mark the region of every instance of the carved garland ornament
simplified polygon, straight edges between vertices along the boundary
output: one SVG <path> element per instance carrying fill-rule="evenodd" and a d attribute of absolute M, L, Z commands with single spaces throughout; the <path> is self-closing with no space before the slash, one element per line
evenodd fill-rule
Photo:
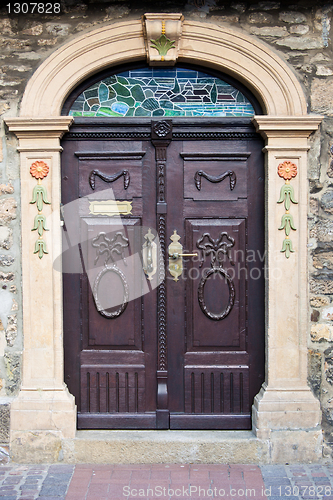
<path fill-rule="evenodd" d="M 228 316 L 234 306 L 235 298 L 235 288 L 234 283 L 231 277 L 223 267 L 224 257 L 225 255 L 229 260 L 231 265 L 235 265 L 232 258 L 230 250 L 234 246 L 235 242 L 234 238 L 230 237 L 226 232 L 221 232 L 220 236 L 216 240 L 212 238 L 210 234 L 206 232 L 199 239 L 196 244 L 198 249 L 202 251 L 201 263 L 199 267 L 202 267 L 205 257 L 210 255 L 211 259 L 211 269 L 206 270 L 198 286 L 198 299 L 199 305 L 203 313 L 210 319 L 217 321 L 222 320 Z M 224 310 L 220 313 L 216 314 L 210 311 L 205 303 L 204 292 L 205 286 L 209 278 L 216 274 L 220 274 L 223 279 L 224 277 L 229 289 L 229 298 L 228 303 Z"/>
<path fill-rule="evenodd" d="M 129 240 L 125 237 L 121 231 L 118 231 L 113 238 L 108 238 L 105 232 L 100 232 L 96 237 L 92 239 L 92 247 L 96 248 L 96 257 L 94 263 L 96 265 L 100 257 L 104 255 L 104 268 L 100 271 L 95 279 L 93 286 L 93 295 L 97 311 L 105 318 L 112 319 L 119 317 L 126 309 L 129 299 L 129 287 L 125 275 L 117 265 L 115 258 L 117 255 L 121 257 L 127 266 L 126 259 L 124 255 L 124 250 L 129 247 Z M 106 273 L 114 273 L 120 278 L 123 288 L 123 301 L 115 311 L 108 311 L 103 308 L 99 299 L 99 289 L 100 281 Z M 107 264 L 112 260 L 112 264 Z"/>
<path fill-rule="evenodd" d="M 31 231 L 37 230 L 38 238 L 35 244 L 35 248 L 34 253 L 38 253 L 40 260 L 44 254 L 48 254 L 46 243 L 43 237 L 44 231 L 49 231 L 46 227 L 46 219 L 42 212 L 43 208 L 43 204 L 50 204 L 47 198 L 47 193 L 46 189 L 42 184 L 42 179 L 48 175 L 49 171 L 49 166 L 43 161 L 40 160 L 33 162 L 30 168 L 30 173 L 33 177 L 37 179 L 37 184 L 34 188 L 33 191 L 31 204 L 36 203 L 38 213 L 35 217 L 34 222 L 34 226 Z"/>
<path fill-rule="evenodd" d="M 294 251 L 292 247 L 292 243 L 289 237 L 291 230 L 296 230 L 292 216 L 289 212 L 291 203 L 295 204 L 299 203 L 295 199 L 293 187 L 290 184 L 290 180 L 297 176 L 297 165 L 289 161 L 285 161 L 278 165 L 278 175 L 285 180 L 285 185 L 281 187 L 280 196 L 278 203 L 284 202 L 285 210 L 285 214 L 282 216 L 281 223 L 279 230 L 285 230 L 285 237 L 281 251 L 281 252 L 285 253 L 286 258 L 290 258 L 290 253 Z"/>

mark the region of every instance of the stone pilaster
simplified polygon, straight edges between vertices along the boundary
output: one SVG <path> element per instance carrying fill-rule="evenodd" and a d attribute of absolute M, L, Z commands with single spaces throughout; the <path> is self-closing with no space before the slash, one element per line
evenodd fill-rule
<path fill-rule="evenodd" d="M 23 304 L 23 326 L 24 340 L 22 386 L 18 396 L 11 405 L 11 438 L 13 458 L 15 459 L 15 439 L 29 433 L 35 435 L 35 443 L 42 443 L 47 433 L 53 433 L 56 441 L 66 438 L 74 437 L 76 429 L 76 408 L 73 396 L 70 395 L 63 381 L 62 293 L 61 274 L 53 268 L 53 259 L 61 253 L 60 200 L 60 139 L 73 120 L 70 116 L 44 119 L 10 118 L 6 120 L 6 124 L 19 140 L 19 149 L 21 160 L 21 193 Z M 39 183 L 45 190 L 49 203 L 43 205 L 42 212 L 46 219 L 47 230 L 42 235 L 46 251 L 42 256 L 35 252 L 35 245 L 38 238 L 37 230 L 33 231 L 35 215 L 40 212 L 35 203 L 31 203 L 34 189 L 38 181 L 30 173 L 30 166 L 37 161 L 50 167 L 48 173 Z"/>
<path fill-rule="evenodd" d="M 307 384 L 308 299 L 307 248 L 307 153 L 309 148 L 307 140 L 310 134 L 317 129 L 322 117 L 316 116 L 290 117 L 256 116 L 253 121 L 256 127 L 266 141 L 265 151 L 266 155 L 266 251 L 267 261 L 266 300 L 266 379 L 259 394 L 255 398 L 253 408 L 253 428 L 256 436 L 263 439 L 270 438 L 273 431 L 314 429 L 320 424 L 321 418 L 319 401 L 314 397 Z M 290 180 L 286 180 L 278 175 L 278 166 L 290 161 L 298 171 Z M 291 186 L 293 199 L 288 210 L 280 195 L 286 192 L 284 186 Z M 288 236 L 286 230 L 282 229 L 285 213 L 292 218 L 292 227 Z M 290 248 L 290 252 L 282 251 L 286 246 Z M 290 241 L 285 245 L 285 239 Z"/>

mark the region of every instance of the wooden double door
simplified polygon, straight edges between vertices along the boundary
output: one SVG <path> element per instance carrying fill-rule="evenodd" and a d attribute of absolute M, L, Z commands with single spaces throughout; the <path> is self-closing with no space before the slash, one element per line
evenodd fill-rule
<path fill-rule="evenodd" d="M 62 170 L 62 200 L 65 215 L 64 238 L 64 312 L 65 380 L 78 405 L 78 428 L 177 429 L 251 429 L 251 404 L 264 379 L 264 171 L 261 141 L 248 119 L 192 119 L 128 120 L 78 118 L 63 139 Z M 76 211 L 66 211 L 76 204 Z M 69 250 L 67 240 L 74 242 Z M 72 265 L 74 256 L 79 266 Z"/>

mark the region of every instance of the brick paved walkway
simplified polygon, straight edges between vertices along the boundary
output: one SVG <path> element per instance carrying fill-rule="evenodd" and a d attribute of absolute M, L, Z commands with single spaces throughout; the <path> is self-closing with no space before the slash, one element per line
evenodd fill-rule
<path fill-rule="evenodd" d="M 116 500 L 125 499 L 164 500 L 189 499 L 196 500 L 217 499 L 242 500 L 251 498 L 257 500 L 300 500 L 317 499 L 333 500 L 333 465 L 292 465 L 288 466 L 272 465 L 259 467 L 255 465 L 199 465 L 195 464 L 177 465 L 87 465 L 28 465 L 8 464 L 0 466 L 0 500 Z"/>

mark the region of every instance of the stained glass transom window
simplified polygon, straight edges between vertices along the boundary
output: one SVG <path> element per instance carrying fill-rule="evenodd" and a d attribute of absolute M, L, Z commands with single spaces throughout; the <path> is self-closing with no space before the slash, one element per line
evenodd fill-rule
<path fill-rule="evenodd" d="M 127 117 L 134 116 L 139 117 L 210 116 L 220 117 L 229 116 L 254 116 L 254 110 L 249 100 L 237 89 L 228 83 L 220 79 L 202 72 L 183 68 L 146 68 L 123 72 L 110 76 L 94 84 L 81 93 L 74 102 L 69 112 L 70 116 L 103 117 Z"/>

